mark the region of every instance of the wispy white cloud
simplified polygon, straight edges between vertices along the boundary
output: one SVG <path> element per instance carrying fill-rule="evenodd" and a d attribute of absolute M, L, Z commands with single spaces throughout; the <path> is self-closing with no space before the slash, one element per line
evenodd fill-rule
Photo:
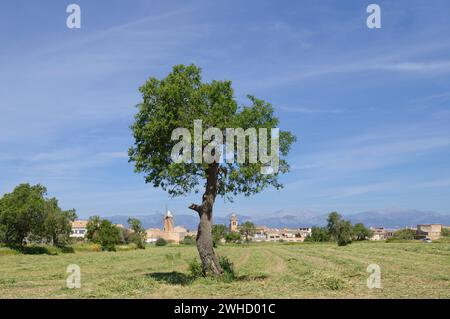
<path fill-rule="evenodd" d="M 410 184 L 410 185 L 415 188 L 450 188 L 450 178 L 446 178 L 448 179 L 438 179 L 426 181 L 416 182 L 418 183 Z"/>
<path fill-rule="evenodd" d="M 355 172 L 379 169 L 407 162 L 418 156 L 422 156 L 434 151 L 442 149 L 447 149 L 450 145 L 450 137 L 442 136 L 433 136 L 429 137 L 422 137 L 408 138 L 400 140 L 393 140 L 389 141 L 383 140 L 370 144 L 352 141 L 337 144 L 324 151 L 313 154 L 306 155 L 302 158 L 298 158 L 298 161 L 304 165 L 313 165 L 316 169 L 323 170 L 330 170 L 334 172 L 344 173 Z"/>
<path fill-rule="evenodd" d="M 277 109 L 287 113 L 294 113 L 311 115 L 330 114 L 338 114 L 345 113 L 345 110 L 341 109 L 330 109 L 320 108 L 310 107 L 306 107 L 298 106 L 300 107 L 282 106 L 278 106 Z"/>
<path fill-rule="evenodd" d="M 326 191 L 330 194 L 332 199 L 339 199 L 356 196 L 366 194 L 377 192 L 390 190 L 394 188 L 399 183 L 393 182 L 382 182 L 378 183 L 369 184 L 361 185 L 357 185 L 346 187 L 342 187 L 330 189 Z"/>
<path fill-rule="evenodd" d="M 368 70 L 372 69 L 375 70 L 401 71 L 412 72 L 427 72 L 446 73 L 450 71 L 450 61 L 434 61 L 430 62 L 411 62 L 389 63 L 376 65 L 368 66 Z"/>
<path fill-rule="evenodd" d="M 126 163 L 128 159 L 128 152 L 120 151 L 111 151 L 107 152 L 103 151 L 97 152 L 85 149 L 75 148 L 72 149 L 64 148 L 45 152 L 25 155 L 11 154 L 3 160 L 0 159 L 0 168 L 2 168 L 2 162 L 13 160 L 16 163 L 14 171 L 22 176 L 39 176 L 45 179 L 50 178 L 67 178 L 71 176 L 83 176 L 88 170 L 99 167 L 103 167 L 116 162 Z M 8 167 L 12 164 L 8 164 Z"/>
<path fill-rule="evenodd" d="M 386 50 L 381 49 L 375 50 L 370 47 L 364 49 L 360 49 L 351 53 L 345 53 L 332 57 L 326 56 L 321 59 L 316 59 L 310 58 L 307 62 L 295 61 L 291 67 L 273 74 L 269 77 L 264 77 L 252 82 L 253 87 L 262 89 L 271 88 L 275 88 L 287 84 L 299 83 L 317 78 L 324 78 L 343 75 L 349 75 L 367 72 L 376 72 L 390 76 L 387 72 L 403 74 L 416 74 L 441 75 L 450 72 L 450 60 L 446 59 L 438 59 L 430 60 L 429 55 L 445 52 L 448 56 L 448 51 L 450 47 L 450 42 L 444 42 L 439 43 L 425 42 L 410 47 L 406 50 L 401 48 Z"/>

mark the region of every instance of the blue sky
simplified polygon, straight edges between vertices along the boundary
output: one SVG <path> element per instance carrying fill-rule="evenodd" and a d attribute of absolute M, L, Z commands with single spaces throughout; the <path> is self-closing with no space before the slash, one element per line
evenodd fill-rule
<path fill-rule="evenodd" d="M 63 208 L 76 208 L 80 217 L 92 215 L 139 215 L 161 212 L 166 204 L 176 213 L 191 213 L 186 207 L 192 202 L 199 202 L 200 195 L 171 199 L 163 192 L 144 183 L 143 176 L 134 173 L 132 164 L 128 164 L 127 151 L 133 142 L 129 127 L 140 98 L 138 88 L 150 76 L 162 77 L 168 73 L 173 65 L 195 63 L 203 69 L 204 80 L 228 79 L 233 81 L 237 99 L 245 104 L 245 94 L 252 94 L 273 104 L 281 121 L 280 129 L 294 132 L 298 138 L 289 157 L 293 171 L 282 178 L 286 188 L 281 191 L 269 190 L 249 198 L 237 197 L 234 203 L 217 202 L 216 214 L 225 215 L 232 211 L 246 215 L 271 214 L 278 211 L 324 213 L 334 210 L 347 214 L 370 210 L 419 209 L 450 213 L 450 28 L 449 1 L 375 1 L 382 9 L 382 29 L 369 30 L 366 25 L 368 1 L 111 1 L 75 1 L 82 9 L 82 29 L 70 31 L 66 26 L 68 1 L 2 1 L 0 12 L 0 193 L 10 192 L 17 184 L 24 182 L 46 184 L 50 196 L 57 196 Z"/>

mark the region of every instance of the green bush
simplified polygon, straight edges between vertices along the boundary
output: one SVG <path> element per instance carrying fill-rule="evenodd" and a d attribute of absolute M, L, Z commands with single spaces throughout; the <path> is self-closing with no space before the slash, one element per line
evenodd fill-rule
<path fill-rule="evenodd" d="M 241 234 L 236 232 L 231 232 L 226 235 L 225 239 L 227 243 L 233 243 L 240 242 L 241 240 Z"/>
<path fill-rule="evenodd" d="M 11 248 L 0 245 L 0 256 L 12 255 L 16 255 L 20 254 L 20 252 L 16 250 L 12 249 Z"/>
<path fill-rule="evenodd" d="M 230 282 L 236 280 L 237 278 L 236 272 L 235 272 L 233 263 L 226 257 L 219 257 L 219 263 L 223 270 L 223 274 L 219 277 L 215 277 L 216 279 L 221 280 L 225 282 Z M 196 257 L 189 262 L 189 267 L 188 267 L 190 275 L 192 279 L 203 277 L 203 272 L 202 267 L 200 262 Z"/>
<path fill-rule="evenodd" d="M 181 243 L 185 245 L 196 245 L 196 238 L 193 236 L 186 236 Z"/>
<path fill-rule="evenodd" d="M 60 246 L 60 251 L 63 253 L 75 253 L 75 251 L 73 247 L 71 246 L 62 246 L 61 248 Z"/>
<path fill-rule="evenodd" d="M 158 238 L 155 243 L 156 246 L 165 246 L 167 245 L 167 241 L 166 240 L 162 238 Z"/>
<path fill-rule="evenodd" d="M 102 250 L 102 248 L 100 244 L 90 243 L 85 242 L 83 243 L 77 243 L 72 245 L 72 247 L 76 250 L 74 251 L 87 252 L 98 252 Z"/>
<path fill-rule="evenodd" d="M 120 244 L 122 239 L 121 237 L 122 233 L 120 229 L 110 221 L 105 219 L 102 220 L 99 216 L 91 216 L 87 224 L 87 229 L 86 238 L 90 241 L 97 244 L 101 245 L 103 251 L 116 251 L 115 245 Z"/>
<path fill-rule="evenodd" d="M 188 267 L 190 275 L 193 279 L 198 278 L 203 276 L 202 266 L 197 258 L 193 258 L 189 263 L 189 265 Z"/>
<path fill-rule="evenodd" d="M 344 287 L 344 283 L 341 279 L 333 277 L 328 277 L 323 280 L 323 284 L 327 289 L 332 290 L 342 290 Z"/>
<path fill-rule="evenodd" d="M 219 258 L 219 263 L 223 270 L 224 271 L 223 276 L 224 281 L 229 282 L 230 282 L 236 279 L 237 277 L 235 272 L 233 263 L 226 257 L 224 256 L 220 257 Z"/>
<path fill-rule="evenodd" d="M 112 243 L 108 242 L 104 243 L 102 243 L 102 251 L 104 251 L 115 252 L 116 250 L 116 245 Z"/>
<path fill-rule="evenodd" d="M 396 231 L 394 234 L 393 238 L 401 240 L 414 240 L 414 239 L 416 235 L 416 231 L 412 229 L 404 228 L 406 229 L 401 229 Z"/>
<path fill-rule="evenodd" d="M 331 240 L 331 238 L 327 228 L 323 227 L 312 227 L 312 231 L 311 235 L 305 238 L 305 242 L 327 242 Z"/>

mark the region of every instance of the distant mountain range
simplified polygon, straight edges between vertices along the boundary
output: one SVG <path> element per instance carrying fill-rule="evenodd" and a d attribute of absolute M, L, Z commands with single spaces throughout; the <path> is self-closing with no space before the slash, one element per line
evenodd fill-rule
<path fill-rule="evenodd" d="M 344 218 L 349 220 L 354 223 L 362 222 L 367 226 L 383 226 L 389 228 L 398 228 L 420 224 L 438 223 L 446 225 L 450 225 L 450 214 L 442 214 L 429 211 L 407 210 L 401 211 L 371 211 L 358 213 L 350 215 L 343 215 Z M 299 227 L 324 226 L 326 223 L 327 214 L 319 214 L 309 211 L 297 212 L 288 212 L 281 210 L 269 215 L 255 217 L 237 214 L 239 222 L 251 221 L 257 225 L 262 225 L 275 228 L 290 227 Z M 185 214 L 174 214 L 174 221 L 175 225 L 184 227 L 191 230 L 196 230 L 198 223 L 198 216 L 193 213 L 191 215 Z M 141 220 L 145 228 L 162 228 L 162 224 L 163 214 L 156 213 L 151 215 L 133 216 Z M 128 216 L 111 216 L 113 217 L 106 217 L 114 223 L 127 225 Z M 213 219 L 215 224 L 223 224 L 228 225 L 230 216 L 217 216 Z"/>

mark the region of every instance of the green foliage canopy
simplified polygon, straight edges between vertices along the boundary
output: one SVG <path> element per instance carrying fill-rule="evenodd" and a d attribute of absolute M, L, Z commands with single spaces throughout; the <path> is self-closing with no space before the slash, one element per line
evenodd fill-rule
<path fill-rule="evenodd" d="M 212 228 L 212 231 L 213 241 L 216 246 L 220 241 L 221 239 L 225 239 L 225 238 L 228 233 L 228 229 L 225 225 L 221 224 L 214 224 Z"/>
<path fill-rule="evenodd" d="M 46 198 L 47 190 L 44 186 L 40 185 L 21 184 L 14 189 L 12 193 L 5 194 L 0 200 L 0 239 L 7 244 L 23 246 L 27 242 L 39 242 L 52 243 L 55 245 L 64 245 L 68 243 L 71 231 L 71 222 L 76 219 L 76 215 L 75 210 L 64 211 L 58 206 L 58 202 L 56 198 Z"/>
<path fill-rule="evenodd" d="M 403 240 L 413 240 L 416 234 L 416 231 L 412 229 L 406 228 L 402 229 L 401 229 L 394 232 L 393 238 Z"/>
<path fill-rule="evenodd" d="M 250 237 L 254 235 L 256 231 L 256 227 L 255 227 L 254 223 L 250 222 L 251 221 L 247 221 L 242 224 L 241 224 L 239 229 L 240 233 L 244 236 L 246 242 L 248 242 Z"/>
<path fill-rule="evenodd" d="M 312 231 L 310 236 L 306 237 L 305 240 L 307 242 L 327 242 L 331 240 L 330 235 L 327 228 L 323 227 L 312 227 Z"/>
<path fill-rule="evenodd" d="M 87 232 L 86 236 L 88 240 L 101 245 L 102 250 L 111 251 L 115 251 L 115 246 L 121 242 L 121 232 L 119 228 L 110 221 L 105 219 L 102 219 L 98 216 L 93 216 L 89 218 L 87 225 Z"/>
<path fill-rule="evenodd" d="M 139 219 L 133 218 L 129 218 L 128 221 L 131 230 L 131 234 L 129 235 L 130 241 L 136 244 L 138 248 L 145 249 L 146 230 L 145 229 L 142 224 L 142 223 Z"/>
<path fill-rule="evenodd" d="M 350 221 L 342 220 L 338 222 L 337 231 L 337 238 L 336 238 L 338 246 L 344 246 L 349 244 L 352 242 L 353 234 L 353 229 L 352 225 Z"/>
<path fill-rule="evenodd" d="M 145 173 L 145 181 L 163 189 L 173 196 L 181 195 L 193 191 L 198 192 L 207 176 L 207 163 L 174 163 L 171 159 L 171 150 L 177 142 L 171 140 L 171 133 L 178 128 L 186 128 L 194 136 L 194 120 L 202 119 L 204 128 L 217 127 L 224 133 L 226 128 L 275 128 L 278 124 L 272 105 L 252 96 L 247 96 L 251 105 L 239 107 L 236 101 L 230 81 L 213 81 L 209 83 L 202 82 L 201 69 L 194 65 L 177 65 L 167 77 L 161 80 L 151 77 L 140 89 L 142 96 L 132 129 L 136 144 L 129 150 L 130 161 L 135 163 L 136 172 Z M 280 170 L 274 174 L 260 174 L 262 163 L 220 163 L 217 193 L 231 200 L 233 195 L 241 193 L 247 196 L 261 191 L 271 185 L 278 189 L 283 186 L 278 182 L 279 174 L 289 171 L 289 166 L 284 158 L 280 158 Z M 290 132 L 279 131 L 280 157 L 286 156 L 295 138 Z M 246 154 L 249 146 L 246 142 Z"/>
<path fill-rule="evenodd" d="M 371 230 L 365 227 L 363 223 L 357 223 L 353 226 L 353 230 L 354 238 L 358 241 L 365 240 L 371 236 L 372 234 Z"/>

